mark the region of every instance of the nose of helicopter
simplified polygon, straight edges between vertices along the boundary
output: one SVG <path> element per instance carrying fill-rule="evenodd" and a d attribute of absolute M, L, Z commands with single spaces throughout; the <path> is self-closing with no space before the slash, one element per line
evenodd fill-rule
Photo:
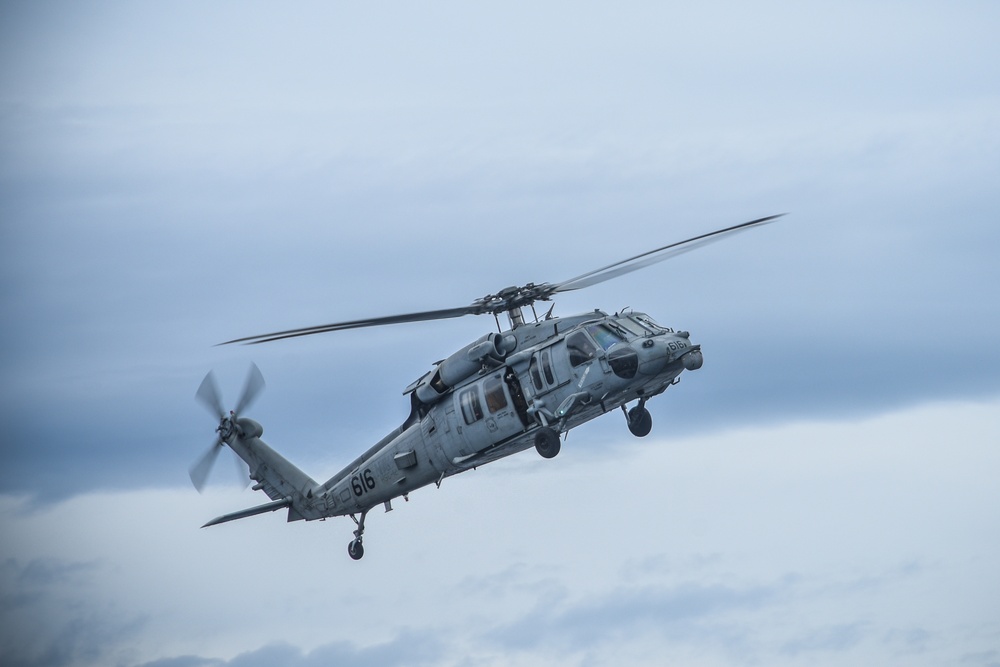
<path fill-rule="evenodd" d="M 700 369 L 704 363 L 703 354 L 699 346 L 694 346 L 694 348 L 682 355 L 681 360 L 684 365 L 685 369 L 691 371 Z"/>
<path fill-rule="evenodd" d="M 670 365 L 679 361 L 686 370 L 696 370 L 702 367 L 703 361 L 703 356 L 699 346 L 691 344 L 685 332 L 667 334 L 645 339 L 641 342 L 636 342 L 633 348 L 638 356 L 638 372 L 649 377 L 663 372 Z"/>

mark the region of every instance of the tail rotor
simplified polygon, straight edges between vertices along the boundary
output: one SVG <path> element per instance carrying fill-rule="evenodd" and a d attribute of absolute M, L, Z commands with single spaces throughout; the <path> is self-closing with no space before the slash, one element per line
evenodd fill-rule
<path fill-rule="evenodd" d="M 234 436 L 241 437 L 238 416 L 253 403 L 266 385 L 259 368 L 252 363 L 240 397 L 235 409 L 226 414 L 214 374 L 211 370 L 205 377 L 195 395 L 196 399 L 203 404 L 215 415 L 219 418 L 219 425 L 216 429 L 217 439 L 210 447 L 192 466 L 189 471 L 190 478 L 196 489 L 201 493 L 223 446 Z M 246 472 L 242 461 L 236 458 L 237 469 L 242 477 Z"/>
<path fill-rule="evenodd" d="M 202 492 L 207 480 L 209 474 L 214 465 L 223 444 L 222 439 L 217 439 L 215 443 L 203 454 L 189 470 L 189 474 L 194 487 L 200 492 Z"/>

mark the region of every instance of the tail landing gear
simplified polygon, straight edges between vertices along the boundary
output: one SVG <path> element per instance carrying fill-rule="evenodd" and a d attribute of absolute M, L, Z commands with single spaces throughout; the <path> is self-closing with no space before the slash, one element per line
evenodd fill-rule
<path fill-rule="evenodd" d="M 364 554 L 363 540 L 364 526 L 365 519 L 368 511 L 366 510 L 360 514 L 360 521 L 352 513 L 351 517 L 357 525 L 357 529 L 354 531 L 355 539 L 348 544 L 348 553 L 353 560 L 360 560 Z"/>
<path fill-rule="evenodd" d="M 637 437 L 644 437 L 651 432 L 652 424 L 652 418 L 650 413 L 645 407 L 645 399 L 640 399 L 638 405 L 627 411 L 624 405 L 621 406 L 623 411 L 626 415 L 628 428 L 631 433 Z"/>

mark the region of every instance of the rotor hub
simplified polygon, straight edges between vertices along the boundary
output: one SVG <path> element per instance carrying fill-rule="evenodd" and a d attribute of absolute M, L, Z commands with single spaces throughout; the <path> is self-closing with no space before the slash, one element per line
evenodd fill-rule
<path fill-rule="evenodd" d="M 536 301 L 549 300 L 557 287 L 548 283 L 537 284 L 529 283 L 523 286 L 514 286 L 508 287 L 494 294 L 489 294 L 475 301 L 473 306 L 478 314 L 488 313 L 495 316 L 501 313 L 506 313 L 530 306 Z"/>
<path fill-rule="evenodd" d="M 221 418 L 219 427 L 215 430 L 219 433 L 220 440 L 224 441 L 228 441 L 235 431 L 235 413 L 231 410 L 229 415 Z"/>

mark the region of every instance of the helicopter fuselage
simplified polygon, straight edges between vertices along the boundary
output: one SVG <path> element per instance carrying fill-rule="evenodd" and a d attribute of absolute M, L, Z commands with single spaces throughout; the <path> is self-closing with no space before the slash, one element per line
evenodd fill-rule
<path fill-rule="evenodd" d="M 660 326 L 643 313 L 608 314 L 598 311 L 583 315 L 548 319 L 486 336 L 448 358 L 406 389 L 413 407 L 406 422 L 317 489 L 303 490 L 294 518 L 312 519 L 360 513 L 403 496 L 421 487 L 538 445 L 538 433 L 545 428 L 558 435 L 636 399 L 643 403 L 673 384 L 684 370 L 695 370 L 702 365 L 700 346 L 691 344 L 687 333 Z"/>

